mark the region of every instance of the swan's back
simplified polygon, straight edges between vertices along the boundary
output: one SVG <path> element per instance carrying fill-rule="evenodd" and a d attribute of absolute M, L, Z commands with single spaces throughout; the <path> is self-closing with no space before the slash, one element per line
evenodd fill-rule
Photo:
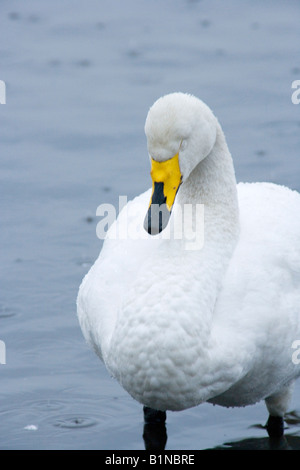
<path fill-rule="evenodd" d="M 221 291 L 215 307 L 213 335 L 217 343 L 223 345 L 224 353 L 234 337 L 235 346 L 234 351 L 236 361 L 242 361 L 245 369 L 245 377 L 225 394 L 212 401 L 216 403 L 230 405 L 239 403 L 238 396 L 243 397 L 240 405 L 244 405 L 245 397 L 249 394 L 249 401 L 254 403 L 273 388 L 278 390 L 278 384 L 288 382 L 300 373 L 292 359 L 293 352 L 292 343 L 300 338 L 300 220 L 298 216 L 300 212 L 300 194 L 285 187 L 267 183 L 239 184 L 238 188 L 241 228 L 240 239 L 226 273 Z"/>
<path fill-rule="evenodd" d="M 248 311 L 250 322 L 261 307 L 267 315 L 276 318 L 278 309 L 288 309 L 291 303 L 299 330 L 300 324 L 300 250 L 300 194 L 285 187 L 269 183 L 241 183 L 237 185 L 240 213 L 240 235 L 238 243 L 228 268 L 223 284 L 223 289 L 218 300 L 217 314 L 222 309 L 224 319 L 230 323 L 231 319 L 248 317 L 244 312 Z M 289 296 L 294 296 L 294 301 L 290 303 Z M 299 305 L 295 300 L 299 298 Z M 241 308 L 244 314 L 240 314 Z M 284 319 L 280 322 L 284 325 Z M 291 326 L 286 323 L 286 327 Z"/>
<path fill-rule="evenodd" d="M 252 285 L 259 287 L 258 279 L 261 274 L 266 277 L 263 287 L 266 289 L 277 283 L 278 288 L 273 294 L 279 295 L 278 289 L 285 295 L 291 291 L 297 290 L 300 286 L 300 194 L 285 187 L 269 183 L 239 183 L 238 188 L 238 194 L 240 213 L 240 221 L 241 229 L 239 241 L 235 255 L 236 264 L 242 268 Z M 241 262 L 241 256 L 248 260 L 246 265 Z M 255 270 L 252 272 L 246 272 L 251 269 Z"/>

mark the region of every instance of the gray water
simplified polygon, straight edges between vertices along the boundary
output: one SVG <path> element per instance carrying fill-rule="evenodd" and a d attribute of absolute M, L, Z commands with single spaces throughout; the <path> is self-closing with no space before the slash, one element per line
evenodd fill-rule
<path fill-rule="evenodd" d="M 235 164 L 237 181 L 272 181 L 299 190 L 300 105 L 291 104 L 291 83 L 300 78 L 299 29 L 300 1 L 176 0 L 92 0 L 82 1 L 0 0 L 0 79 L 6 81 L 6 105 L 0 105 L 1 249 L 0 338 L 6 345 L 6 364 L 0 364 L 0 449 L 144 449 L 142 408 L 110 377 L 102 364 L 84 342 L 76 317 L 76 296 L 81 280 L 98 255 L 102 244 L 96 235 L 96 207 L 103 202 L 117 204 L 119 195 L 126 195 L 129 199 L 150 187 L 149 165 L 143 128 L 148 108 L 159 96 L 174 91 L 190 92 L 202 99 L 212 108 L 222 124 Z M 182 412 L 168 414 L 166 449 L 196 449 L 219 448 L 248 449 L 273 448 L 263 427 L 268 417 L 263 402 L 244 409 L 225 409 L 207 404 Z M 286 439 L 279 443 L 285 448 L 300 448 L 300 384 L 297 384 L 286 425 Z"/>

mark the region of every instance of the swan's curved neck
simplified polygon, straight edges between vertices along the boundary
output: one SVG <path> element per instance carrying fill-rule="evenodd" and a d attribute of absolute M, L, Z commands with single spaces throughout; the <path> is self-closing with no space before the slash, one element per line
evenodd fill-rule
<path fill-rule="evenodd" d="M 189 259 L 190 266 L 195 266 L 198 281 L 206 295 L 199 298 L 199 308 L 202 312 L 202 317 L 206 322 L 207 333 L 209 333 L 215 302 L 222 285 L 223 279 L 239 237 L 239 213 L 236 181 L 232 159 L 221 127 L 218 125 L 217 135 L 215 144 L 209 155 L 197 165 L 180 189 L 178 196 L 178 204 L 182 206 L 186 204 L 204 204 L 203 246 L 199 251 L 186 255 Z"/>
<path fill-rule="evenodd" d="M 217 227 L 222 232 L 226 231 L 233 240 L 237 239 L 239 231 L 239 213 L 235 173 L 231 155 L 228 149 L 224 134 L 218 123 L 215 145 L 207 157 L 199 163 L 182 185 L 178 194 L 177 202 L 181 205 L 188 204 L 204 204 L 205 216 L 205 225 L 210 231 L 210 240 Z"/>

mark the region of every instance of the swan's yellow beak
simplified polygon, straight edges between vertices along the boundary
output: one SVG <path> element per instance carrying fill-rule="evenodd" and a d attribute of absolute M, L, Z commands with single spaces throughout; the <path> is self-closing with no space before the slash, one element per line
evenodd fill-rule
<path fill-rule="evenodd" d="M 144 227 L 147 232 L 152 235 L 159 233 L 167 226 L 178 189 L 182 181 L 182 177 L 179 164 L 179 153 L 178 153 L 168 160 L 159 162 L 151 158 L 152 193 L 148 211 L 144 223 Z"/>

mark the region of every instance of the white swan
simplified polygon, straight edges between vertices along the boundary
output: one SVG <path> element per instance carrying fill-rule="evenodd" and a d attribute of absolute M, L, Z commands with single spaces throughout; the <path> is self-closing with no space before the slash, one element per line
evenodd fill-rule
<path fill-rule="evenodd" d="M 220 125 L 210 109 L 196 97 L 181 93 L 173 93 L 158 99 L 150 109 L 146 120 L 145 129 L 152 168 L 153 188 L 129 203 L 111 228 L 99 257 L 81 284 L 77 301 L 79 321 L 85 338 L 104 362 L 108 370 L 135 399 L 154 410 L 182 410 L 207 401 L 227 407 L 249 405 L 264 399 L 270 414 L 267 428 L 270 435 L 281 435 L 283 431 L 283 417 L 288 405 L 293 382 L 300 374 L 300 367 L 293 358 L 295 340 L 300 340 L 300 194 L 284 187 L 268 183 L 236 184 L 232 160 Z M 186 205 L 204 204 L 204 223 L 201 217 L 184 217 Z M 190 236 L 198 237 L 204 235 L 204 242 L 194 246 Z M 160 220 L 153 208 L 159 206 L 162 210 Z M 148 235 L 142 226 L 156 234 Z M 166 226 L 170 233 L 163 238 Z M 172 216 L 167 223 L 173 206 Z"/>

